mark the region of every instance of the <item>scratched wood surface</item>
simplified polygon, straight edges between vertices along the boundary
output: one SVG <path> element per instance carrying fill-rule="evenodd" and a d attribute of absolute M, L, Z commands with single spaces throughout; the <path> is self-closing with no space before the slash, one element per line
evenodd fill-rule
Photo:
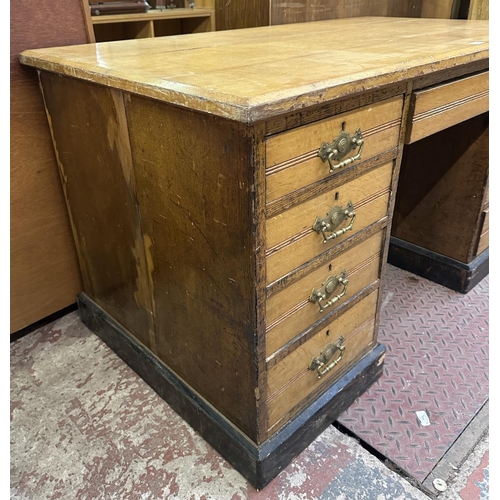
<path fill-rule="evenodd" d="M 323 330 L 306 342 L 269 370 L 268 383 L 268 395 L 269 425 L 272 432 L 285 422 L 304 405 L 308 395 L 338 376 L 344 368 L 360 357 L 374 340 L 374 319 L 378 292 L 374 291 L 354 307 L 350 309 L 330 324 L 325 326 Z M 308 369 L 311 360 L 320 354 L 327 344 L 338 341 L 340 336 L 344 336 L 345 353 L 342 359 L 333 370 L 323 377 L 318 379 L 316 372 Z"/>
<path fill-rule="evenodd" d="M 131 155 L 127 137 L 125 109 L 121 92 L 89 83 L 66 78 L 50 73 L 41 73 L 41 81 L 54 141 L 54 147 L 61 175 L 63 190 L 67 203 L 80 264 L 84 291 L 146 346 L 155 349 L 154 327 L 143 238 L 140 229 L 139 213 L 136 202 L 135 182 Z"/>
<path fill-rule="evenodd" d="M 97 45 L 25 51 L 20 58 L 26 64 L 119 88 L 179 105 L 244 122 L 254 122 L 341 97 L 489 57 L 488 21 L 394 18 L 379 18 L 354 18 L 196 34 L 192 36 L 161 37 L 156 39 L 130 40 Z M 338 37 L 341 32 L 349 33 L 349 37 Z"/>
<path fill-rule="evenodd" d="M 425 90 L 415 92 L 413 96 L 413 104 L 410 113 L 411 123 L 408 124 L 407 137 L 407 143 L 411 143 L 488 111 L 489 107 L 489 70 L 482 73 Z"/>
<path fill-rule="evenodd" d="M 384 232 L 380 231 L 356 246 L 344 252 L 275 295 L 268 299 L 267 306 L 266 342 L 267 354 L 269 356 L 304 330 L 309 326 L 321 320 L 356 294 L 379 278 L 380 262 L 380 254 Z M 321 313 L 318 304 L 309 301 L 312 289 L 319 289 L 328 277 L 341 275 L 342 271 L 346 271 L 348 282 L 346 294 L 335 304 Z M 342 291 L 342 285 L 336 289 L 336 295 Z"/>
<path fill-rule="evenodd" d="M 256 255 L 252 209 L 253 173 L 251 168 L 252 138 L 246 126 L 211 116 L 185 110 L 132 95 L 127 101 L 127 116 L 137 184 L 137 201 L 140 206 L 142 228 L 150 271 L 150 286 L 155 314 L 156 353 L 164 362 L 251 438 L 257 440 L 257 421 L 256 316 L 255 291 Z"/>
<path fill-rule="evenodd" d="M 302 204 L 296 206 L 268 220 L 266 224 L 266 266 L 267 284 L 271 283 L 303 264 L 369 226 L 382 219 L 388 215 L 388 205 L 393 167 L 393 161 L 353 181 Z M 317 217 L 325 218 L 328 211 L 335 206 L 346 208 L 349 202 L 352 202 L 355 218 L 352 229 L 339 237 L 331 240 L 325 244 L 323 235 L 313 230 L 313 225 Z M 347 218 L 336 230 L 347 227 L 351 219 Z"/>

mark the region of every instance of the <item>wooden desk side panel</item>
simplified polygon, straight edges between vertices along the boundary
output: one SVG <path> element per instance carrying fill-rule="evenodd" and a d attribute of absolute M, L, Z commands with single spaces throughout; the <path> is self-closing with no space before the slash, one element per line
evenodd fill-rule
<path fill-rule="evenodd" d="M 53 136 L 55 152 L 60 170 L 79 257 L 84 289 L 87 294 L 145 345 L 154 351 L 154 333 L 152 329 L 152 310 L 148 287 L 148 276 L 135 191 L 135 186 L 122 93 L 116 90 L 49 73 L 41 73 L 40 78 Z"/>
<path fill-rule="evenodd" d="M 251 128 L 216 117 L 187 110 L 131 94 L 126 104 L 144 236 L 152 269 L 151 282 L 154 299 L 157 355 L 173 370 L 253 440 L 257 442 L 257 367 L 256 294 L 255 290 L 256 270 L 255 226 L 253 212 L 254 189 Z"/>

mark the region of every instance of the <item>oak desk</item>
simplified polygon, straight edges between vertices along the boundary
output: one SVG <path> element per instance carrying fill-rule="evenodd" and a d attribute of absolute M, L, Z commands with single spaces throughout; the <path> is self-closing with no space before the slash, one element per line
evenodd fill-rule
<path fill-rule="evenodd" d="M 138 40 L 23 52 L 21 61 L 38 69 L 84 280 L 84 292 L 79 299 L 83 320 L 124 358 L 157 392 L 258 488 L 264 486 L 381 375 L 385 349 L 377 343 L 377 327 L 397 181 L 407 130 L 420 128 L 411 106 L 414 89 L 433 88 L 441 96 L 440 83 L 456 80 L 464 97 L 461 120 L 483 112 L 488 65 L 488 22 L 377 18 L 357 18 L 163 38 Z M 451 109 L 447 123 L 457 122 L 453 105 Z"/>

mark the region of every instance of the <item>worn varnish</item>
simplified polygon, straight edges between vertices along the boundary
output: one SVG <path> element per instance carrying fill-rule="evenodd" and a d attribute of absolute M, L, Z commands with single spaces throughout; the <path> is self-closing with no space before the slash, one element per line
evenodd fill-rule
<path fill-rule="evenodd" d="M 269 369 L 268 388 L 269 421 L 270 429 L 275 430 L 278 425 L 283 425 L 285 415 L 289 418 L 299 410 L 308 400 L 309 394 L 328 383 L 328 379 L 337 376 L 347 366 L 359 357 L 360 353 L 369 348 L 374 337 L 374 315 L 376 307 L 377 294 L 376 290 L 366 298 L 336 319 L 334 323 L 328 324 L 319 333 L 295 350 L 288 356 Z M 333 370 L 321 378 L 317 377 L 317 372 L 308 368 L 312 359 L 320 354 L 326 345 L 332 342 L 337 342 L 340 336 L 344 337 L 345 354 Z"/>
<path fill-rule="evenodd" d="M 158 356 L 196 390 L 201 393 L 255 441 L 257 372 L 254 364 L 256 340 L 256 312 L 253 279 L 256 269 L 252 211 L 253 178 L 251 169 L 245 167 L 250 161 L 252 150 L 250 134 L 243 126 L 214 117 L 175 108 L 133 96 L 128 99 L 127 113 L 138 188 L 138 202 L 141 208 L 143 237 L 146 247 L 154 306 Z M 150 122 L 155 123 L 156 133 L 151 134 Z"/>
<path fill-rule="evenodd" d="M 390 187 L 392 177 L 393 161 L 382 166 L 341 186 L 268 219 L 266 226 L 266 252 L 267 282 L 272 283 L 337 244 L 387 216 Z M 352 229 L 340 236 L 325 243 L 323 235 L 316 232 L 313 227 L 317 217 L 325 218 L 328 211 L 335 206 L 346 208 L 351 202 L 354 213 L 354 219 Z M 349 226 L 351 218 L 347 218 L 337 229 L 341 229 Z"/>
<path fill-rule="evenodd" d="M 245 122 L 254 122 L 341 97 L 366 91 L 488 57 L 488 21 L 454 21 L 433 19 L 351 18 L 346 19 L 199 34 L 195 37 L 178 36 L 166 38 L 122 41 L 116 43 L 23 52 L 21 56 L 23 62 L 43 69 L 93 81 L 193 109 Z M 350 36 L 339 43 L 338 32 L 348 32 Z M 259 75 L 257 85 L 248 75 Z M 291 79 L 290 68 L 298 68 Z M 433 32 L 431 45 L 428 32 Z"/>
<path fill-rule="evenodd" d="M 413 96 L 406 142 L 410 144 L 445 129 L 488 111 L 489 107 L 489 71 L 446 84 L 415 92 Z"/>
<path fill-rule="evenodd" d="M 50 73 L 43 73 L 41 77 L 55 151 L 74 234 L 84 286 L 86 293 L 118 321 L 129 329 L 143 344 L 154 349 L 155 344 L 151 301 L 144 243 L 141 231 L 135 183 L 135 176 L 127 133 L 125 110 L 122 94 L 115 90 L 76 80 L 69 85 L 67 79 Z"/>
<path fill-rule="evenodd" d="M 85 321 L 258 488 L 270 481 L 321 429 L 381 375 L 385 349 L 377 343 L 377 329 L 397 183 L 403 155 L 425 139 L 405 147 L 415 83 L 423 90 L 488 68 L 487 28 L 486 23 L 366 18 L 108 44 L 51 51 L 26 52 L 22 61 L 38 66 L 75 235 L 82 261 L 85 291 L 80 300 Z M 330 170 L 317 155 L 322 142 L 333 140 L 343 130 L 352 134 L 362 126 L 365 143 L 362 159 L 347 151 L 344 166 Z M 357 215 L 352 230 L 324 244 L 311 225 L 336 204 L 345 205 L 351 200 Z M 342 335 L 346 346 L 341 360 L 329 351 L 321 357 L 324 377 L 309 369 L 311 360 Z M 453 138 L 446 136 L 446 147 L 433 146 L 442 158 L 452 153 Z M 489 222 L 484 214 L 481 234 L 477 231 L 476 250 Z M 486 199 L 481 195 L 477 215 L 487 213 Z M 344 274 L 341 283 L 327 287 L 329 277 Z M 310 298 L 322 293 L 323 310 Z M 337 144 L 341 150 L 352 139 L 342 136 Z M 353 33 L 348 40 L 336 36 L 344 30 Z"/>
<path fill-rule="evenodd" d="M 365 241 L 336 256 L 332 260 L 309 273 L 304 277 L 268 299 L 266 312 L 267 348 L 268 356 L 299 334 L 309 326 L 328 316 L 340 305 L 378 279 L 380 266 L 380 252 L 383 232 L 379 232 Z M 324 281 L 330 276 L 338 276 L 345 270 L 349 282 L 346 293 L 334 306 L 320 312 L 318 304 L 308 301 L 312 290 L 320 288 Z M 343 289 L 339 286 L 338 293 Z"/>

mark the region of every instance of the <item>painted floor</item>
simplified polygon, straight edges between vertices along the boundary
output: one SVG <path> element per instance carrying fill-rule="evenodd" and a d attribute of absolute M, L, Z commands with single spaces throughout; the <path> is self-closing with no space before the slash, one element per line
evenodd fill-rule
<path fill-rule="evenodd" d="M 387 266 L 378 340 L 387 350 L 383 376 L 339 418 L 340 423 L 422 484 L 447 451 L 464 431 L 489 399 L 489 276 L 485 278 L 466 295 L 451 290 L 393 266 Z"/>
<path fill-rule="evenodd" d="M 88 500 L 92 499 L 141 500 L 177 499 L 188 500 L 237 500 L 256 499 L 311 500 L 315 499 L 358 500 L 422 500 L 432 498 L 411 484 L 412 478 L 402 477 L 360 445 L 359 441 L 331 426 L 320 436 L 262 491 L 256 491 L 245 480 L 178 416 L 126 365 L 99 339 L 82 324 L 77 312 L 73 312 L 11 343 L 11 500 Z M 489 498 L 489 437 L 485 435 L 465 462 L 456 472 L 446 491 L 438 496 L 438 500 L 484 500 Z"/>

